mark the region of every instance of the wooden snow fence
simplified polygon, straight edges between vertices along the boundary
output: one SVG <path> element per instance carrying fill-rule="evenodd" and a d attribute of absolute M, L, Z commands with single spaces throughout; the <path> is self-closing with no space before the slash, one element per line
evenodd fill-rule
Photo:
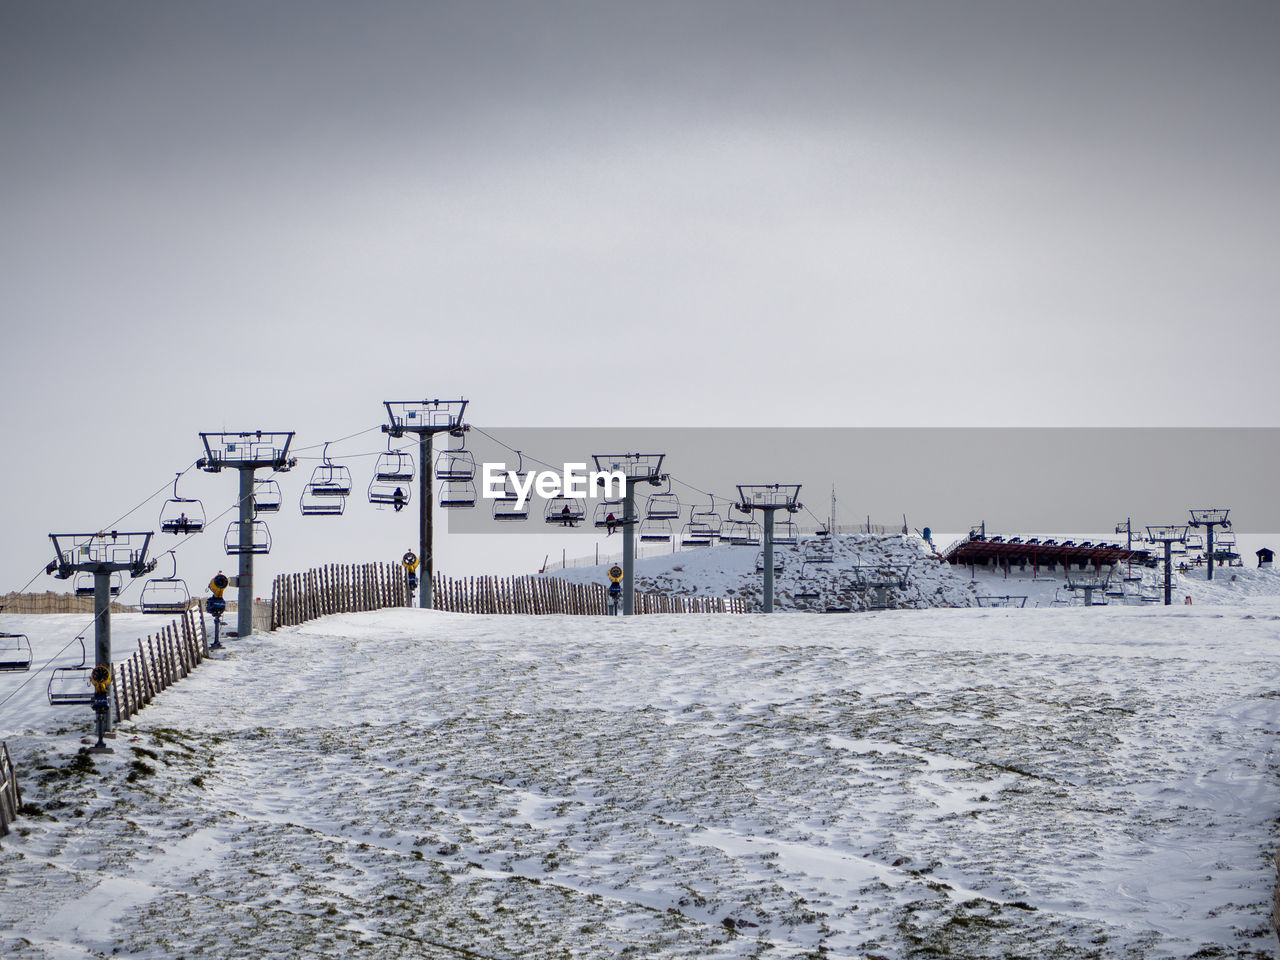
<path fill-rule="evenodd" d="M 122 721 L 130 718 L 149 703 L 158 693 L 185 677 L 208 656 L 208 641 L 203 619 L 189 610 L 155 634 L 138 641 L 138 648 L 129 659 L 115 663 L 113 688 L 116 717 Z"/>
<path fill-rule="evenodd" d="M 597 583 L 572 583 L 561 579 L 538 576 L 508 577 L 487 576 L 455 578 L 437 574 L 434 579 L 434 608 L 456 613 L 605 616 L 609 611 L 607 587 Z M 637 592 L 635 596 L 635 613 L 640 614 L 675 613 L 747 613 L 747 602 L 736 599 L 678 596 Z"/>
<path fill-rule="evenodd" d="M 329 565 L 302 573 L 277 576 L 273 582 L 271 628 L 291 626 L 334 613 L 356 612 L 408 605 L 411 600 L 403 568 L 392 564 L 373 563 L 361 565 Z M 482 576 L 455 578 L 436 573 L 433 582 L 433 609 L 454 613 L 605 616 L 609 611 L 607 588 L 601 584 L 572 583 L 561 579 L 530 575 L 517 577 Z M 749 610 L 746 601 L 735 599 L 676 596 L 636 592 L 636 613 L 744 613 Z"/>
<path fill-rule="evenodd" d="M 399 565 L 384 563 L 369 563 L 356 565 L 333 564 L 300 573 L 277 576 L 273 582 L 271 608 L 271 629 L 295 625 L 330 614 L 367 611 L 406 605 L 409 597 L 404 568 Z"/>
<path fill-rule="evenodd" d="M 16 820 L 21 803 L 21 799 L 17 784 L 16 775 L 8 748 L 6 743 L 0 742 L 0 838 L 10 833 L 9 824 Z"/>

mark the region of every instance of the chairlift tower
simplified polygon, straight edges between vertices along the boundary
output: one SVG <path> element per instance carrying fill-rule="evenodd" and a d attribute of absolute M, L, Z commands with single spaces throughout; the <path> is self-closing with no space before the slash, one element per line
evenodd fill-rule
<path fill-rule="evenodd" d="M 634 491 L 637 484 L 646 483 L 656 486 L 663 484 L 665 477 L 660 471 L 665 454 L 647 454 L 631 453 L 592 455 L 597 471 L 603 473 L 621 472 L 625 476 L 622 526 L 623 538 L 622 615 L 627 616 L 634 615 L 634 539 L 637 522 Z"/>
<path fill-rule="evenodd" d="M 460 438 L 468 428 L 462 419 L 468 400 L 433 400 L 415 401 L 384 401 L 389 421 L 381 427 L 391 438 L 400 438 L 408 434 L 417 435 L 419 443 L 418 479 L 419 483 L 419 561 L 422 570 L 419 589 L 419 608 L 429 609 L 433 607 L 433 585 L 434 563 L 433 553 L 434 463 L 432 449 L 434 436 L 442 432 Z"/>
<path fill-rule="evenodd" d="M 1191 527 L 1205 527 L 1207 532 L 1205 556 L 1207 560 L 1207 579 L 1212 581 L 1213 577 L 1215 555 L 1214 546 L 1214 528 L 1219 525 L 1228 530 L 1231 524 L 1227 517 L 1230 508 L 1210 508 L 1208 509 L 1191 509 Z"/>
<path fill-rule="evenodd" d="M 865 581 L 867 588 L 874 590 L 876 594 L 876 606 L 872 609 L 883 610 L 888 609 L 888 591 L 895 588 L 901 591 L 905 591 L 909 584 L 911 564 L 902 565 L 882 564 L 877 565 Z"/>
<path fill-rule="evenodd" d="M 291 431 L 248 431 L 244 432 L 200 432 L 207 456 L 197 461 L 197 466 L 206 472 L 217 473 L 225 469 L 239 471 L 238 499 L 239 515 L 236 543 L 225 540 L 228 552 L 238 556 L 237 603 L 237 636 L 243 639 L 253 633 L 253 556 L 269 549 L 269 541 L 255 540 L 255 471 L 267 468 L 277 473 L 288 472 L 296 463 L 296 458 L 288 457 L 289 447 L 295 434 Z"/>
<path fill-rule="evenodd" d="M 1089 607 L 1094 606 L 1093 599 L 1094 591 L 1105 590 L 1109 586 L 1111 574 L 1110 569 L 1106 575 L 1096 571 L 1092 572 L 1081 572 L 1075 575 L 1068 572 L 1066 581 L 1069 590 L 1083 592 L 1084 606 Z"/>
<path fill-rule="evenodd" d="M 155 569 L 156 561 L 146 558 L 153 532 L 127 532 L 111 531 L 88 534 L 49 534 L 57 557 L 45 568 L 47 573 L 65 581 L 77 573 L 92 574 L 94 581 L 94 597 L 95 665 L 110 669 L 112 664 L 110 614 L 112 577 L 127 571 L 133 579 L 143 576 Z M 109 711 L 99 719 L 99 734 L 111 732 L 112 722 Z"/>
<path fill-rule="evenodd" d="M 1148 539 L 1154 543 L 1158 542 L 1164 544 L 1164 562 L 1165 566 L 1164 583 L 1164 605 L 1171 605 L 1172 542 L 1185 543 L 1188 525 L 1157 525 L 1147 527 Z"/>
<path fill-rule="evenodd" d="M 801 508 L 797 498 L 802 485 L 773 485 L 737 485 L 739 495 L 738 510 L 748 514 L 758 511 L 763 512 L 763 549 L 764 553 L 763 588 L 763 612 L 772 613 L 774 605 L 774 514 L 781 509 L 793 514 Z"/>

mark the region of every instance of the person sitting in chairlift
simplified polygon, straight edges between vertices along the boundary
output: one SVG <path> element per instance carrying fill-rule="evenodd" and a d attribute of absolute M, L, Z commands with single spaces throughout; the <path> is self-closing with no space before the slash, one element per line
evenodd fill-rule
<path fill-rule="evenodd" d="M 612 512 L 607 515 L 605 522 L 607 533 L 607 535 L 611 535 L 616 531 L 617 523 L 615 515 Z"/>
<path fill-rule="evenodd" d="M 397 486 L 393 492 L 393 507 L 396 512 L 400 512 L 405 505 L 405 497 L 402 488 Z"/>

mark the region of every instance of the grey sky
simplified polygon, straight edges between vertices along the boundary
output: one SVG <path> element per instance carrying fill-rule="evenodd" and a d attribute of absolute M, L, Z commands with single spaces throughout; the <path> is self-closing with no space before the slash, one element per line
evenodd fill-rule
<path fill-rule="evenodd" d="M 1277 425 L 1273 375 L 1280 230 L 1279 6 L 1267 3 L 632 3 L 4 2 L 0 2 L 0 299 L 4 320 L 3 427 L 8 446 L 5 584 L 26 582 L 49 530 L 101 526 L 197 457 L 199 429 L 298 429 L 300 445 L 346 435 L 378 422 L 383 398 L 467 395 L 476 423 L 536 425 Z M 398 556 L 409 525 L 378 519 L 375 552 Z M 303 527 L 278 562 L 289 570 L 322 552 Z M 201 477 L 193 485 L 231 499 L 231 481 Z M 354 523 L 325 538 L 365 536 Z"/>

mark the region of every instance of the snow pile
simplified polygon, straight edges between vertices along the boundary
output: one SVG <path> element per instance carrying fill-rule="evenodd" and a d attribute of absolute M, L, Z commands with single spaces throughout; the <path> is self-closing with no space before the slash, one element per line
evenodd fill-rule
<path fill-rule="evenodd" d="M 922 539 L 913 536 L 853 534 L 827 538 L 803 537 L 795 544 L 775 546 L 775 609 L 821 612 L 831 606 L 861 611 L 879 605 L 881 596 L 869 581 L 894 581 L 898 572 L 905 572 L 906 587 L 892 583 L 885 588 L 884 603 L 893 608 L 967 607 L 976 604 L 966 571 L 958 572 L 936 558 Z M 722 544 L 635 560 L 636 590 L 666 594 L 746 598 L 758 606 L 762 595 L 762 548 Z M 608 564 L 556 571 L 553 575 L 573 582 L 608 583 Z"/>
<path fill-rule="evenodd" d="M 115 954 L 141 960 L 183 957 L 403 957 L 868 958 L 1029 956 L 1055 958 L 1271 957 L 1275 940 L 1268 923 L 1280 789 L 1272 747 L 1280 711 L 1274 662 L 1280 600 L 1230 607 L 895 611 L 857 616 L 650 616 L 631 619 L 452 615 L 409 609 L 342 615 L 231 644 L 226 659 L 208 662 L 124 726 L 111 757 L 78 756 L 68 717 L 47 710 L 19 719 L 0 711 L 0 729 L 32 731 L 10 738 L 30 809 L 0 850 L 0 955 L 23 960 Z"/>

